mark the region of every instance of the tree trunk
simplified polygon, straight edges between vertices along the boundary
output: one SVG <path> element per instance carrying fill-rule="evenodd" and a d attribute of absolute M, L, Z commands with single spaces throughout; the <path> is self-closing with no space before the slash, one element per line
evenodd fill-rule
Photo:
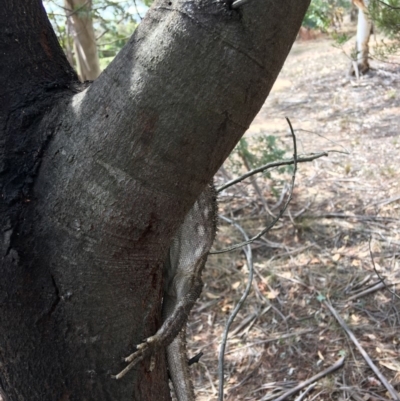
<path fill-rule="evenodd" d="M 353 0 L 353 2 L 358 8 L 357 40 L 356 44 L 357 56 L 357 64 L 358 72 L 362 73 L 362 74 L 368 71 L 370 67 L 369 64 L 369 42 L 370 36 L 372 32 L 372 21 L 369 13 L 368 6 L 369 0 Z"/>
<path fill-rule="evenodd" d="M 120 382 L 110 378 L 126 365 L 120 359 L 133 351 L 134 345 L 155 332 L 161 323 L 162 267 L 173 235 L 191 206 L 245 131 L 262 105 L 278 74 L 297 33 L 310 0 L 252 0 L 234 11 L 224 2 L 207 1 L 157 0 L 130 40 L 103 74 L 88 88 L 81 86 L 58 44 L 40 0 L 15 0 L 4 2 L 0 21 L 1 79 L 0 106 L 0 169 L 1 269 L 0 292 L 0 384 L 8 401 L 170 400 L 164 354 L 156 355 L 154 369 L 150 371 L 150 360 L 144 360 Z"/>
<path fill-rule="evenodd" d="M 96 42 L 91 13 L 92 13 L 92 0 L 65 0 L 64 2 L 68 21 L 72 30 L 75 54 L 78 73 L 79 77 L 83 81 L 96 79 L 100 75 L 101 71 L 99 61 Z"/>

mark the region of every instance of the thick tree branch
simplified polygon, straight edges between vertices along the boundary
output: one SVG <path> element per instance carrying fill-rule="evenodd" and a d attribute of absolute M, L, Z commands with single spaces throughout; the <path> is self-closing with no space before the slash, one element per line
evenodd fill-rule
<path fill-rule="evenodd" d="M 8 104 L 2 107 L 5 163 L 1 166 L 1 252 L 0 313 L 7 326 L 0 326 L 0 381 L 10 401 L 97 400 L 165 400 L 169 398 L 164 356 L 157 353 L 153 370 L 147 358 L 131 373 L 130 379 L 119 382 L 111 379 L 111 373 L 123 368 L 121 357 L 132 352 L 134 344 L 155 333 L 159 326 L 162 291 L 162 267 L 172 236 L 190 207 L 244 132 L 262 105 L 278 74 L 295 38 L 309 0 L 253 0 L 233 11 L 222 1 L 156 1 L 125 48 L 90 87 L 76 95 L 68 86 L 76 80 L 49 29 L 40 0 L 15 0 L 3 4 L 10 16 L 18 13 L 19 17 L 10 24 L 2 18 L 0 42 L 8 54 L 17 53 L 12 63 L 2 67 L 0 77 L 8 91 L 12 88 L 16 107 L 11 113 Z M 10 79 L 11 65 L 15 65 L 18 80 L 7 87 L 5 80 Z M 20 44 L 12 43 L 14 32 Z"/>
<path fill-rule="evenodd" d="M 62 90 L 76 81 L 77 77 L 68 63 L 64 54 L 59 45 L 55 34 L 49 22 L 41 0 L 14 0 L 3 2 L 1 10 L 0 35 L 0 49 L 2 60 L 0 67 L 0 80 L 2 89 L 0 93 L 0 117 L 10 110 L 22 106 L 37 96 L 42 91 L 50 91 L 55 92 Z"/>
<path fill-rule="evenodd" d="M 234 146 L 261 107 L 279 72 L 295 37 L 308 1 L 287 1 L 275 6 L 275 0 L 253 1 L 233 11 L 223 2 L 175 1 L 169 5 L 164 0 L 156 2 L 129 42 L 103 74 L 84 93 L 77 95 L 70 113 L 78 114 L 88 131 L 77 140 L 93 143 L 93 149 L 102 159 L 112 161 L 113 165 L 126 171 L 131 177 L 158 192 L 165 192 L 181 200 L 182 188 L 190 194 L 182 203 L 183 216 Z"/>

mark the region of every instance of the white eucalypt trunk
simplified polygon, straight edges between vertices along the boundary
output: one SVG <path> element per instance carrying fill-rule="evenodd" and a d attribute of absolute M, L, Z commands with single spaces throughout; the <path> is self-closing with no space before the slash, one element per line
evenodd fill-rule
<path fill-rule="evenodd" d="M 358 8 L 358 19 L 357 30 L 356 43 L 357 57 L 356 62 L 353 62 L 351 69 L 352 74 L 358 75 L 366 73 L 370 69 L 368 58 L 369 60 L 369 40 L 372 32 L 373 26 L 371 18 L 369 12 L 368 8 L 369 0 L 353 0 L 353 2 Z"/>
<path fill-rule="evenodd" d="M 74 44 L 74 48 L 78 73 L 81 81 L 94 80 L 99 76 L 101 72 L 99 59 L 97 49 L 96 41 L 91 14 L 92 10 L 92 0 L 64 0 L 68 21 L 72 30 Z"/>

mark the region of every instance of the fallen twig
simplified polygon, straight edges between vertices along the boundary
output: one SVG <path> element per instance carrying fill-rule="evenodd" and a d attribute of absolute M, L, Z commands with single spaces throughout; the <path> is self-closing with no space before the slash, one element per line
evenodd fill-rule
<path fill-rule="evenodd" d="M 393 222 L 397 222 L 400 220 L 396 218 L 395 218 L 376 216 L 363 215 L 359 215 L 340 213 L 325 213 L 327 214 L 311 215 L 306 215 L 302 217 L 305 218 L 312 219 L 331 218 L 350 219 L 354 219 L 368 221 L 372 221 Z"/>
<path fill-rule="evenodd" d="M 320 247 L 316 244 L 310 244 L 302 247 L 297 248 L 281 253 L 274 255 L 273 258 L 275 259 L 286 256 L 293 255 L 300 252 L 304 252 L 306 250 L 310 248 L 315 247 L 318 249 L 320 249 Z"/>
<path fill-rule="evenodd" d="M 399 401 L 400 399 L 397 393 L 393 387 L 386 379 L 382 374 L 363 348 L 353 333 L 344 321 L 329 302 L 326 300 L 322 303 L 327 307 L 346 333 L 356 346 L 363 357 L 374 372 L 381 382 L 386 388 L 390 394 L 393 398 L 395 400 Z"/>
<path fill-rule="evenodd" d="M 302 401 L 309 392 L 313 389 L 314 389 L 317 383 L 312 383 L 311 385 L 307 387 L 303 393 L 299 395 L 300 396 L 296 398 L 295 401 Z"/>
<path fill-rule="evenodd" d="M 242 386 L 248 379 L 252 377 L 257 370 L 262 364 L 263 360 L 262 356 L 255 365 L 252 370 L 245 378 L 235 385 L 234 385 L 229 388 L 229 392 L 231 392 L 235 389 Z"/>
<path fill-rule="evenodd" d="M 347 298 L 347 302 L 357 299 L 374 292 L 379 290 L 385 287 L 385 284 L 381 282 L 363 291 L 361 291 Z"/>
<path fill-rule="evenodd" d="M 317 393 L 310 399 L 308 400 L 311 401 L 318 400 L 318 397 L 322 394 L 324 390 L 321 390 Z"/>
<path fill-rule="evenodd" d="M 357 282 L 354 284 L 355 278 L 347 287 L 346 285 L 345 293 L 348 292 L 352 292 L 354 293 L 358 291 L 371 280 L 372 275 L 370 274 L 366 275 L 361 281 Z M 372 286 L 375 285 L 374 283 Z"/>
<path fill-rule="evenodd" d="M 244 329 L 249 325 L 253 325 L 251 324 L 256 320 L 258 316 L 257 313 L 253 313 L 244 318 L 237 327 L 233 330 L 232 329 L 231 336 L 233 337 Z"/>
<path fill-rule="evenodd" d="M 341 367 L 342 367 L 344 363 L 345 357 L 341 357 L 337 362 L 323 371 L 315 375 L 309 379 L 302 382 L 279 397 L 274 400 L 275 401 L 282 401 L 306 387 L 336 370 Z M 263 398 L 259 401 L 263 401 L 264 399 Z"/>
<path fill-rule="evenodd" d="M 394 197 L 382 200 L 377 201 L 370 204 L 365 207 L 374 206 L 384 206 L 394 202 L 396 202 L 400 200 L 400 195 Z"/>
<path fill-rule="evenodd" d="M 400 299 L 400 298 L 397 294 L 390 290 L 385 282 L 385 281 L 380 275 L 376 268 L 376 267 L 372 253 L 371 246 L 371 239 L 370 237 L 369 244 L 369 249 L 370 255 L 374 270 L 380 281 L 387 290 L 393 295 L 397 298 Z"/>
<path fill-rule="evenodd" d="M 299 335 L 305 334 L 314 331 L 314 329 L 304 329 L 306 330 L 302 330 L 294 332 L 282 334 L 277 335 L 264 340 L 257 341 L 243 346 L 238 349 L 234 349 L 227 352 L 226 354 L 234 353 L 235 352 L 257 345 L 265 344 L 271 342 L 277 341 Z"/>

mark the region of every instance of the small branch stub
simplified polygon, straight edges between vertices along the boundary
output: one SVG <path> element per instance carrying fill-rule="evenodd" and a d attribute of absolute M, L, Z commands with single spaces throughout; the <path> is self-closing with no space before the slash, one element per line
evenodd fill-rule
<path fill-rule="evenodd" d="M 249 2 L 251 0 L 237 0 L 233 2 L 231 6 L 232 9 L 236 9 L 241 6 Z"/>

